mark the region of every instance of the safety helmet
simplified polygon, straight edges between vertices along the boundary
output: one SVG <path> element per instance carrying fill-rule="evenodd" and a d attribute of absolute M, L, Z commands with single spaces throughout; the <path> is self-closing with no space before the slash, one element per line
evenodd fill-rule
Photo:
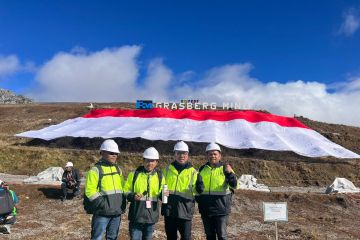
<path fill-rule="evenodd" d="M 0 185 L 3 185 L 4 183 L 5 182 L 0 179 Z"/>
<path fill-rule="evenodd" d="M 100 151 L 105 151 L 117 153 L 120 153 L 117 143 L 113 140 L 111 139 L 107 139 L 109 140 L 106 140 L 101 144 Z"/>
<path fill-rule="evenodd" d="M 214 150 L 216 150 L 220 152 L 221 152 L 221 149 L 219 145 L 215 143 L 209 143 L 206 148 L 206 152 Z"/>
<path fill-rule="evenodd" d="M 143 154 L 143 158 L 146 159 L 154 159 L 158 160 L 159 158 L 159 154 L 157 150 L 153 147 L 150 147 L 146 149 Z"/>
<path fill-rule="evenodd" d="M 174 151 L 180 151 L 189 152 L 189 150 L 188 146 L 185 142 L 181 141 L 180 141 L 176 143 L 174 147 Z"/>
<path fill-rule="evenodd" d="M 73 167 L 73 163 L 71 162 L 67 162 L 65 166 L 66 167 Z"/>

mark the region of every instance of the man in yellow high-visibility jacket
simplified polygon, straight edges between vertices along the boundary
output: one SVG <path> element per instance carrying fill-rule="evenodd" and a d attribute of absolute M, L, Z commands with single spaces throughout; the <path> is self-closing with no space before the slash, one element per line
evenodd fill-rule
<path fill-rule="evenodd" d="M 230 212 L 232 193 L 232 188 L 236 188 L 237 182 L 236 176 L 232 168 L 229 164 L 224 164 L 221 160 L 221 150 L 219 145 L 215 143 L 209 143 L 206 149 L 207 159 L 209 161 L 198 170 L 202 178 L 205 187 L 203 192 L 198 196 L 196 197 L 202 219 L 207 240 L 227 240 L 227 233 L 226 229 L 228 221 L 228 216 Z"/>
<path fill-rule="evenodd" d="M 153 146 L 145 150 L 143 154 L 144 161 L 144 165 L 139 167 L 133 172 L 129 173 L 125 186 L 125 190 L 127 198 L 130 203 L 128 218 L 129 220 L 129 232 L 131 240 L 151 240 L 155 227 L 155 223 L 157 223 L 159 219 L 159 209 L 158 200 L 160 199 L 162 188 L 165 183 L 165 179 L 164 179 L 161 171 L 157 169 L 159 158 L 159 153 Z"/>
<path fill-rule="evenodd" d="M 175 157 L 175 161 L 165 168 L 163 172 L 168 188 L 168 204 L 162 204 L 162 213 L 165 218 L 165 229 L 168 240 L 177 240 L 177 231 L 179 231 L 182 240 L 191 240 L 191 235 L 192 217 L 193 217 L 195 205 L 195 196 L 196 192 L 200 193 L 203 191 L 204 187 L 200 176 L 189 160 L 189 150 L 187 144 L 181 141 L 174 146 Z"/>
<path fill-rule="evenodd" d="M 106 240 L 117 240 L 121 219 L 121 214 L 125 211 L 124 206 L 126 203 L 123 190 L 124 182 L 124 178 L 120 168 L 116 165 L 117 157 L 120 152 L 119 151 L 118 146 L 114 140 L 105 140 L 100 147 L 101 158 L 91 170 L 86 174 L 85 197 L 89 199 L 93 214 L 92 221 L 91 240 L 102 240 L 105 232 L 106 234 Z"/>

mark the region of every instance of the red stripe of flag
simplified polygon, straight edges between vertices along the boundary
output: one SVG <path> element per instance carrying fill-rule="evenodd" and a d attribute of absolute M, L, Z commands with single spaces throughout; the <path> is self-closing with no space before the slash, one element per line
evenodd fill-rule
<path fill-rule="evenodd" d="M 190 110 L 186 109 L 182 110 L 173 110 L 162 108 L 154 108 L 152 109 L 143 110 L 113 109 L 97 109 L 93 110 L 89 113 L 83 116 L 83 118 L 90 118 L 113 117 L 128 117 L 151 118 L 161 118 L 184 119 L 189 119 L 199 121 L 209 120 L 224 121 L 229 121 L 233 120 L 242 119 L 252 123 L 264 122 L 271 122 L 276 123 L 281 126 L 288 127 L 310 128 L 293 118 L 280 116 L 250 110 L 234 111 L 228 111 L 206 110 Z"/>

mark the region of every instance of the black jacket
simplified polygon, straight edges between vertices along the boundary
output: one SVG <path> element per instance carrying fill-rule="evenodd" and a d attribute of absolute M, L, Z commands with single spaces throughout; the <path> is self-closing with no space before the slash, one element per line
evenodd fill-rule
<path fill-rule="evenodd" d="M 209 217 L 214 216 L 219 216 L 228 215 L 231 211 L 231 202 L 232 198 L 233 190 L 231 189 L 231 194 L 223 195 L 208 195 L 204 194 L 202 195 L 196 196 L 196 200 L 198 203 L 199 207 L 199 211 L 201 215 L 204 215 Z M 230 188 L 236 188 L 237 184 L 236 174 L 232 173 L 225 172 L 225 168 L 224 169 L 223 174 L 225 175 L 225 179 L 226 183 L 230 186 Z M 220 163 L 216 168 L 224 166 L 225 167 L 224 164 L 220 162 Z M 200 167 L 200 173 L 203 168 L 204 167 Z M 209 163 L 205 164 L 209 166 Z"/>
<path fill-rule="evenodd" d="M 79 187 L 81 182 L 80 180 L 80 176 L 77 169 L 73 168 L 72 169 L 72 178 L 73 178 L 75 182 L 75 186 L 78 187 Z M 62 176 L 62 182 L 66 183 L 67 185 L 68 187 L 69 185 L 69 183 L 67 177 L 66 179 L 67 173 L 67 171 L 65 170 Z"/>

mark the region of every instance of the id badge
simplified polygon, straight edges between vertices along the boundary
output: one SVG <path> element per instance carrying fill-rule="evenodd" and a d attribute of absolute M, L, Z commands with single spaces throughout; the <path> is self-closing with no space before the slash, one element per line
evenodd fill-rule
<path fill-rule="evenodd" d="M 147 209 L 151 208 L 151 200 L 146 200 L 146 207 Z"/>

